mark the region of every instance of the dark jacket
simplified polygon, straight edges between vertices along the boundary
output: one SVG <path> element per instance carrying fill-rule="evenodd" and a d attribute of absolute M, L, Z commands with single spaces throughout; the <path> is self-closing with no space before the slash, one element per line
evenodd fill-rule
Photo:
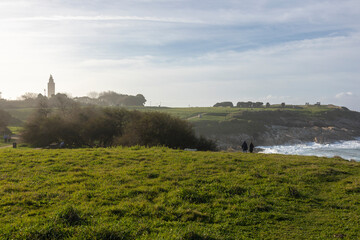
<path fill-rule="evenodd" d="M 250 153 L 252 153 L 254 149 L 254 145 L 251 141 L 249 148 Z"/>
<path fill-rule="evenodd" d="M 242 149 L 243 151 L 247 151 L 248 150 L 248 146 L 245 140 L 242 145 Z"/>

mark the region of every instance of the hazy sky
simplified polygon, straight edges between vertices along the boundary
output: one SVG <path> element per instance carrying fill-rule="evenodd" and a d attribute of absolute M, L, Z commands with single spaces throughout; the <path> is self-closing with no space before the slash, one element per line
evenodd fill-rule
<path fill-rule="evenodd" d="M 274 103 L 282 102 L 298 104 L 321 102 L 345 106 L 360 111 L 360 0 L 354 0 L 162 0 L 0 0 L 0 90 L 4 98 L 15 98 L 27 92 L 43 93 L 50 75 L 54 77 L 57 92 L 70 93 L 74 96 L 83 96 L 92 91 L 105 91 L 110 90 L 126 94 L 143 94 L 148 101 L 146 105 L 179 106 L 209 106 L 221 101 L 260 101 Z"/>

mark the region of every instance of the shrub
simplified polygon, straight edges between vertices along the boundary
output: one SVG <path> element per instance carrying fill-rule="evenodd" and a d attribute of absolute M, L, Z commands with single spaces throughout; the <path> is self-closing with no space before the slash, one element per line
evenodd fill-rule
<path fill-rule="evenodd" d="M 233 103 L 231 102 L 219 102 L 221 103 L 217 103 L 212 107 L 234 107 Z"/>
<path fill-rule="evenodd" d="M 149 113 L 132 112 L 131 119 L 124 131 L 124 135 L 120 137 L 117 141 L 120 145 L 125 145 L 130 146 L 134 145 L 159 146 L 166 146 L 172 148 L 192 148 L 196 147 L 197 141 L 191 126 L 190 123 L 175 117 L 170 116 L 169 114 L 153 112 Z"/>
<path fill-rule="evenodd" d="M 156 112 L 147 113 L 135 111 L 129 111 L 122 109 L 100 108 L 73 108 L 72 110 L 68 110 L 66 115 L 62 112 L 45 113 L 39 110 L 25 125 L 22 133 L 22 137 L 24 141 L 36 147 L 46 147 L 53 143 L 57 143 L 64 142 L 67 147 L 108 147 L 117 145 L 132 146 L 163 146 L 173 148 L 195 148 L 201 150 L 216 150 L 216 143 L 201 137 L 196 137 L 194 132 L 190 123 L 177 117 L 173 117 L 168 114 Z"/>

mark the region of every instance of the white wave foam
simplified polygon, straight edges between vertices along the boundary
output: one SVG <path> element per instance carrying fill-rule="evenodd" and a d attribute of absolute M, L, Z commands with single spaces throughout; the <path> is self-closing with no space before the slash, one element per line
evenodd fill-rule
<path fill-rule="evenodd" d="M 342 141 L 334 143 L 328 144 L 310 143 L 291 145 L 267 146 L 262 146 L 263 151 L 260 153 L 273 154 L 282 154 L 297 155 L 318 156 L 331 157 L 335 156 L 339 156 L 343 158 L 348 160 L 352 159 L 360 161 L 360 139 L 350 141 Z"/>

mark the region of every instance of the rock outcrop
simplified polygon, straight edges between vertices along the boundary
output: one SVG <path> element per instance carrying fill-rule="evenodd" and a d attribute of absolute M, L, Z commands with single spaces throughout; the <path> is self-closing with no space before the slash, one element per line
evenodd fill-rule
<path fill-rule="evenodd" d="M 360 113 L 341 109 L 336 109 L 331 111 L 325 112 L 319 114 L 307 115 L 301 112 L 289 111 L 280 111 L 268 112 L 264 111 L 256 112 L 247 112 L 235 117 L 229 121 L 217 123 L 209 122 L 203 125 L 198 123 L 196 130 L 204 136 L 217 141 L 219 148 L 223 150 L 230 149 L 239 149 L 244 140 L 253 141 L 258 146 L 267 146 L 276 145 L 295 144 L 307 142 L 328 143 L 343 140 L 352 140 L 360 137 Z"/>

